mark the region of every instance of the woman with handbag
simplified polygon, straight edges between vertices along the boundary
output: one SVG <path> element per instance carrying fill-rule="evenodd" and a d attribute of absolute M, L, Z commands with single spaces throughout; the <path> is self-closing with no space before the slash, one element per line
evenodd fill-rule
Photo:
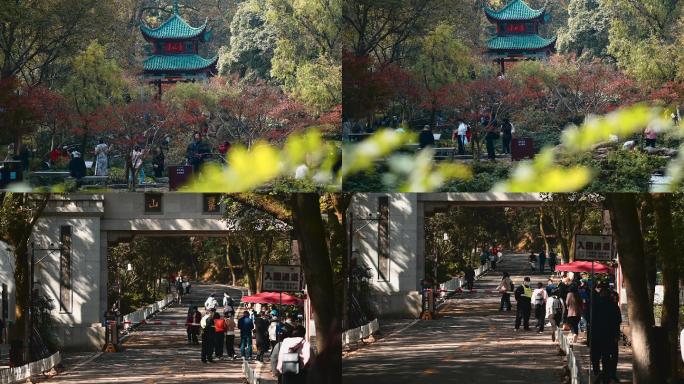
<path fill-rule="evenodd" d="M 297 326 L 293 331 L 291 336 L 284 339 L 281 343 L 278 356 L 277 371 L 280 373 L 279 378 L 279 384 L 306 384 L 307 367 L 311 354 L 311 347 L 304 337 L 306 332 L 304 326 Z"/>

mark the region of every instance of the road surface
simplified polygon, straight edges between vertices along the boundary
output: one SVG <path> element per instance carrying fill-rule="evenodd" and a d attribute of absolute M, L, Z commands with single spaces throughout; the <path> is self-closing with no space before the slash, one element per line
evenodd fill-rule
<path fill-rule="evenodd" d="M 236 299 L 242 296 L 242 291 L 227 286 L 214 284 L 210 285 L 194 284 L 190 296 L 184 296 L 183 305 L 170 307 L 157 315 L 154 319 L 165 323 L 176 321 L 179 325 L 144 325 L 137 328 L 123 344 L 123 351 L 116 353 L 105 353 L 91 361 L 78 366 L 67 367 L 67 371 L 46 381 L 52 383 L 86 384 L 105 383 L 187 383 L 243 383 L 242 359 L 218 361 L 212 364 L 203 364 L 200 359 L 200 346 L 188 345 L 184 326 L 189 300 L 201 308 L 208 295 L 213 292 L 220 296 L 225 290 Z"/>
<path fill-rule="evenodd" d="M 354 384 L 415 383 L 469 383 L 498 383 L 503 384 L 526 383 L 561 383 L 563 360 L 557 354 L 558 348 L 552 343 L 550 329 L 541 334 L 531 331 L 514 332 L 515 304 L 512 296 L 513 311 L 499 312 L 500 295 L 492 292 L 501 280 L 503 271 L 508 271 L 517 287 L 529 271 L 525 255 L 507 255 L 495 272 L 490 272 L 475 283 L 475 293 L 463 293 L 447 300 L 441 310 L 437 320 L 421 321 L 401 332 L 352 354 L 343 361 L 344 383 Z M 548 280 L 548 275 L 537 274 L 531 276 L 533 284 Z M 529 325 L 533 328 L 535 323 L 532 318 Z"/>

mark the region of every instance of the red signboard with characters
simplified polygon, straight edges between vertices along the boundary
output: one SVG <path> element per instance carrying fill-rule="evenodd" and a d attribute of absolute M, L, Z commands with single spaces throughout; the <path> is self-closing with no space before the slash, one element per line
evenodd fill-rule
<path fill-rule="evenodd" d="M 167 42 L 169 43 L 165 43 L 165 52 L 168 53 L 183 53 L 184 51 L 184 44 L 181 42 Z"/>
<path fill-rule="evenodd" d="M 525 25 L 523 24 L 507 24 L 505 28 L 506 32 L 515 33 L 520 33 L 525 32 Z"/>

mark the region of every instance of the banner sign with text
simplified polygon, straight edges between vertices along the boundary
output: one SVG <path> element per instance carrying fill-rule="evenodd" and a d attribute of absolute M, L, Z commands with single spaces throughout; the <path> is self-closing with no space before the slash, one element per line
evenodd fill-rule
<path fill-rule="evenodd" d="M 298 265 L 264 265 L 262 272 L 262 291 L 273 291 L 277 292 L 281 291 L 286 292 L 296 292 L 302 290 L 302 282 L 301 267 Z"/>
<path fill-rule="evenodd" d="M 612 236 L 608 235 L 591 235 L 577 234 L 575 237 L 575 260 L 582 260 L 589 261 L 593 260 L 598 261 L 611 261 L 613 257 L 613 245 Z"/>

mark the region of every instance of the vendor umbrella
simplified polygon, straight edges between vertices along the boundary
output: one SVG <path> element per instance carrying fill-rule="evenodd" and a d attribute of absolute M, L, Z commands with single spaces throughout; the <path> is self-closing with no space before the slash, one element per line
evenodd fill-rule
<path fill-rule="evenodd" d="M 557 264 L 554 271 L 584 272 L 591 273 L 592 271 L 592 261 L 574 261 L 574 262 L 558 265 Z M 612 274 L 614 273 L 613 268 L 599 262 L 594 262 L 593 271 L 595 273 L 607 273 Z"/>
<path fill-rule="evenodd" d="M 262 292 L 257 294 L 249 296 L 242 297 L 241 302 L 246 302 L 264 304 L 275 304 L 292 305 L 303 306 L 303 300 L 291 295 L 286 293 L 274 292 Z"/>

